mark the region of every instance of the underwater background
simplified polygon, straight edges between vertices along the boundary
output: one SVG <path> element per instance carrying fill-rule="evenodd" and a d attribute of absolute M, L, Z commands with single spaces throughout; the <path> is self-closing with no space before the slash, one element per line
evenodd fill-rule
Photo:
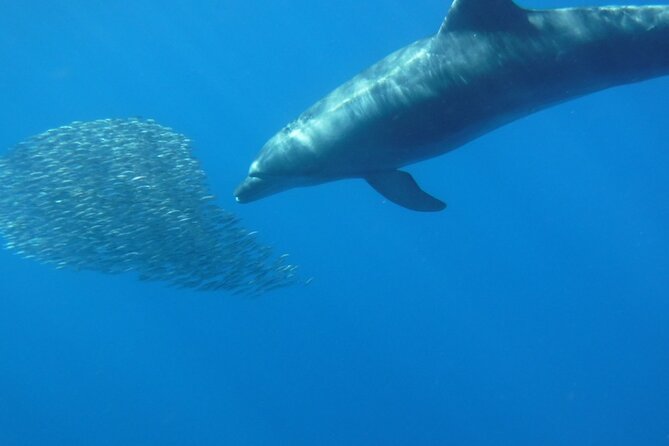
<path fill-rule="evenodd" d="M 140 281 L 134 276 L 58 270 L 0 250 L 0 445 L 447 445 L 669 445 L 669 116 L 669 77 L 616 88 L 556 106 L 497 130 L 449 154 L 408 168 L 424 188 L 450 204 L 443 213 L 414 213 L 387 202 L 360 179 L 292 190 L 248 205 L 236 205 L 232 193 L 263 143 L 286 123 L 339 84 L 392 51 L 437 30 L 450 5 L 440 0 L 399 1 L 273 2 L 138 0 L 133 2 L 1 0 L 0 11 L 0 154 L 31 135 L 77 120 L 135 116 L 150 117 L 189 136 L 219 205 L 236 214 L 278 253 L 288 252 L 308 284 L 279 289 L 257 299 L 171 288 L 162 283 Z M 584 3 L 533 0 L 522 5 L 533 8 L 576 6 Z"/>

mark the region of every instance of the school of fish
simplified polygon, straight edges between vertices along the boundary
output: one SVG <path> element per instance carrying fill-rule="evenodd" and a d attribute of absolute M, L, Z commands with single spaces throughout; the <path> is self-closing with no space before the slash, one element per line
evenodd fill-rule
<path fill-rule="evenodd" d="M 271 247 L 258 242 L 255 233 L 244 228 L 236 216 L 216 205 L 206 183 L 206 176 L 191 152 L 191 143 L 188 138 L 151 120 L 128 118 L 77 122 L 47 131 L 22 142 L 0 157 L 0 232 L 7 248 L 24 257 L 57 266 L 111 273 L 137 273 L 142 280 L 164 281 L 173 285 L 201 290 L 222 290 L 234 293 L 257 294 L 297 282 L 296 266 L 286 263 L 286 255 L 274 256 Z"/>

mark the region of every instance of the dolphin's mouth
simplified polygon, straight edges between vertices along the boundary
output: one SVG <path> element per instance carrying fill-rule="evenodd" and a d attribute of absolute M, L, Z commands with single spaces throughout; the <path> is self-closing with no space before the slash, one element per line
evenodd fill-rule
<path fill-rule="evenodd" d="M 263 177 L 252 175 L 250 175 L 235 189 L 234 194 L 235 198 L 238 203 L 246 203 L 254 201 L 276 193 L 286 189 L 290 187 L 285 181 L 281 181 L 281 178 Z"/>
<path fill-rule="evenodd" d="M 261 178 L 257 177 L 248 176 L 242 183 L 238 185 L 234 192 L 235 199 L 239 203 L 245 203 L 256 200 L 261 197 L 254 197 L 256 194 L 256 190 L 260 187 L 263 180 Z"/>

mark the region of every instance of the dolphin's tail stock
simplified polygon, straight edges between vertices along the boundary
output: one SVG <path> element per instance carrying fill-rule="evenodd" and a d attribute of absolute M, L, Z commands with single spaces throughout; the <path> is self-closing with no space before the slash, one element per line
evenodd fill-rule
<path fill-rule="evenodd" d="M 285 256 L 273 257 L 269 247 L 259 243 L 251 232 L 244 229 L 234 215 L 217 206 L 207 189 L 204 173 L 191 155 L 190 141 L 184 136 L 151 120 L 133 119 L 106 119 L 88 122 L 77 122 L 42 133 L 19 144 L 0 158 L 0 235 L 4 236 L 7 248 L 25 257 L 62 267 L 93 270 L 107 273 L 136 272 L 142 279 L 166 281 L 174 285 L 204 290 L 221 290 L 255 294 L 295 282 L 295 267 L 284 263 Z"/>

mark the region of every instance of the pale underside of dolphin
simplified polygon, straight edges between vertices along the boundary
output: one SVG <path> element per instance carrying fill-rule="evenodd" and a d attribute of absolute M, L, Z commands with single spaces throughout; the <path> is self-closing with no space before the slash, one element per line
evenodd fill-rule
<path fill-rule="evenodd" d="M 249 202 L 287 189 L 347 178 L 363 178 L 382 195 L 401 206 L 418 211 L 437 211 L 445 208 L 445 203 L 421 190 L 410 174 L 399 169 L 409 164 L 446 153 L 500 126 L 557 103 L 607 88 L 669 74 L 669 6 L 643 6 L 525 10 L 508 0 L 455 0 L 438 33 L 394 52 L 324 97 L 269 140 L 251 165 L 248 176 L 234 192 L 238 202 Z"/>

